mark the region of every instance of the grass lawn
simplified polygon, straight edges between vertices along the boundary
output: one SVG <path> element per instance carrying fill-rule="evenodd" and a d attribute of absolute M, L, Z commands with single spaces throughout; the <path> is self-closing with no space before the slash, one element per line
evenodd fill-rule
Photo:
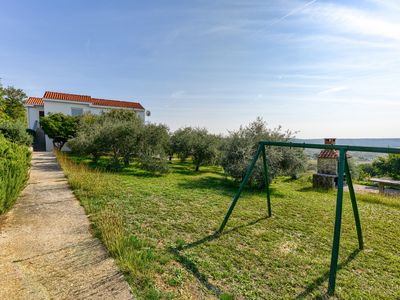
<path fill-rule="evenodd" d="M 200 172 L 194 172 L 192 165 L 174 162 L 168 175 L 154 176 L 133 167 L 118 173 L 103 172 L 88 168 L 85 160 L 72 157 L 80 166 L 61 155 L 60 161 L 77 196 L 87 211 L 96 233 L 103 241 L 125 274 L 136 296 L 140 299 L 202 299 L 206 298 L 239 299 L 261 299 L 326 298 L 336 200 L 335 193 L 314 191 L 306 177 L 295 181 L 280 178 L 272 184 L 272 218 L 266 218 L 266 193 L 245 190 L 223 234 L 218 237 L 212 236 L 224 218 L 238 185 L 224 178 L 220 167 L 202 167 Z M 336 297 L 342 299 L 400 299 L 400 198 L 383 198 L 378 195 L 357 195 L 364 237 L 365 249 L 359 252 L 355 227 L 349 196 L 345 193 L 339 261 L 340 268 L 337 274 Z"/>

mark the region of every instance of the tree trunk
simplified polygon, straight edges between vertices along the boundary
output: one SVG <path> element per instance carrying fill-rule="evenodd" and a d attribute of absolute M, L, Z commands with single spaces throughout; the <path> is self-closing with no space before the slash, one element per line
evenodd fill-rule
<path fill-rule="evenodd" d="M 125 155 L 124 158 L 124 166 L 127 167 L 129 166 L 130 159 L 129 155 Z"/>

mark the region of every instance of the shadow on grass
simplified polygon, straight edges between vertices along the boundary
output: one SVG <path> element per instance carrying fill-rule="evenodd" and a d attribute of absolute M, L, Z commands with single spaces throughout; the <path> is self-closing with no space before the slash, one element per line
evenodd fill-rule
<path fill-rule="evenodd" d="M 326 194 L 332 194 L 330 193 L 334 192 L 336 191 L 332 189 L 330 190 L 319 188 L 315 188 L 311 186 L 307 186 L 309 187 L 305 187 L 297 189 L 296 190 L 296 191 L 301 192 L 314 192 Z"/>
<path fill-rule="evenodd" d="M 170 247 L 169 250 L 174 256 L 177 262 L 178 262 L 186 269 L 194 275 L 200 282 L 206 288 L 211 292 L 219 297 L 223 294 L 222 289 L 209 281 L 207 275 L 201 272 L 197 266 L 196 263 L 182 253 L 186 250 L 217 239 L 222 236 L 239 230 L 239 229 L 251 226 L 268 219 L 268 215 L 257 219 L 245 224 L 234 227 L 221 233 L 216 232 L 191 243 L 185 245 L 174 247 Z M 304 289 L 304 291 L 297 295 L 294 299 L 302 299 L 308 297 L 315 290 L 319 288 L 322 284 L 328 280 L 329 276 L 329 271 L 327 271 L 317 278 Z M 343 268 L 356 258 L 357 254 L 362 250 L 356 249 L 350 254 L 344 262 L 338 264 L 337 272 Z M 328 294 L 324 293 L 323 298 L 329 298 Z"/>
<path fill-rule="evenodd" d="M 317 278 L 311 283 L 306 287 L 304 291 L 297 295 L 295 299 L 303 299 L 309 296 L 315 290 L 321 286 L 324 282 L 328 280 L 330 271 L 326 271 L 324 274 Z M 347 265 L 356 258 L 357 254 L 361 251 L 360 249 L 356 249 L 351 253 L 343 263 L 339 263 L 337 268 L 337 272 L 338 271 Z M 328 293 L 324 293 L 323 298 L 329 298 L 329 297 Z"/>
<path fill-rule="evenodd" d="M 199 280 L 201 284 L 211 292 L 217 296 L 221 296 L 223 292 L 222 291 L 219 287 L 209 282 L 209 281 L 206 275 L 200 271 L 194 262 L 190 259 L 184 255 L 180 253 L 180 251 L 175 248 L 169 248 L 170 251 L 174 256 L 177 262 L 178 262 L 186 269 L 190 272 Z"/>
<path fill-rule="evenodd" d="M 236 227 L 232 228 L 221 233 L 216 232 L 191 243 L 185 245 L 174 247 L 170 247 L 169 250 L 174 256 L 177 262 L 178 262 L 186 269 L 194 275 L 200 282 L 206 288 L 211 292 L 219 297 L 223 294 L 223 290 L 216 285 L 209 282 L 207 275 L 201 272 L 195 263 L 189 258 L 182 253 L 182 252 L 186 250 L 200 245 L 207 242 L 212 241 L 222 236 L 239 230 L 239 229 L 254 225 L 269 217 L 265 216 L 252 221 L 246 224 L 240 225 Z"/>
<path fill-rule="evenodd" d="M 239 184 L 229 179 L 222 177 L 207 176 L 192 180 L 187 180 L 179 182 L 178 185 L 180 188 L 189 189 L 198 189 L 215 190 L 221 192 L 225 195 L 231 196 L 233 197 L 239 189 Z M 266 194 L 266 189 L 259 190 L 248 186 L 244 188 L 243 193 L 249 193 L 253 195 L 265 196 L 263 195 Z M 284 198 L 285 196 L 284 194 L 279 192 L 277 188 L 270 187 L 270 193 L 272 198 Z"/>

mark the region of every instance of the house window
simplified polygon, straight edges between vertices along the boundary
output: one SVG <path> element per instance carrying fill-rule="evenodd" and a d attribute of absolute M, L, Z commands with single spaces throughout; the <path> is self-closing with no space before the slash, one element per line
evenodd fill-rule
<path fill-rule="evenodd" d="M 44 111 L 39 111 L 39 117 L 44 117 Z"/>
<path fill-rule="evenodd" d="M 83 115 L 83 109 L 81 108 L 71 108 L 71 115 L 74 116 L 79 116 Z"/>

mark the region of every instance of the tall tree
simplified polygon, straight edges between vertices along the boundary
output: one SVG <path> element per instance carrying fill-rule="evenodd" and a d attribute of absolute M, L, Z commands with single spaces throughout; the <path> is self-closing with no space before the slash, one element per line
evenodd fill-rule
<path fill-rule="evenodd" d="M 195 167 L 195 171 L 199 171 L 200 166 L 205 163 L 213 163 L 218 154 L 219 142 L 219 138 L 216 136 L 211 134 L 204 128 L 194 128 L 191 134 L 190 145 L 191 153 Z"/>
<path fill-rule="evenodd" d="M 26 122 L 26 111 L 24 107 L 24 101 L 27 97 L 22 89 L 17 89 L 12 86 L 8 86 L 7 88 L 0 87 L 0 108 L 3 114 L 7 115 L 10 118 L 14 120 L 18 120 Z"/>

